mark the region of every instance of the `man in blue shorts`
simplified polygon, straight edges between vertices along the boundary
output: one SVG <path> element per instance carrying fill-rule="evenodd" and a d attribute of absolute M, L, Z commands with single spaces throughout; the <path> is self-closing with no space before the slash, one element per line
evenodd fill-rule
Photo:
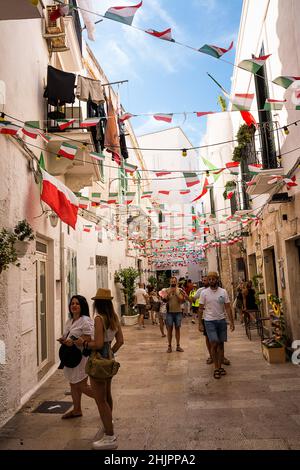
<path fill-rule="evenodd" d="M 168 347 L 167 352 L 170 353 L 172 352 L 172 340 L 173 324 L 175 327 L 175 334 L 177 346 L 175 351 L 181 352 L 185 351 L 180 347 L 180 331 L 182 316 L 181 305 L 185 299 L 185 293 L 177 286 L 177 277 L 172 277 L 170 281 L 170 287 L 167 291 L 168 310 L 166 318 L 166 322 L 168 339 Z"/>
<path fill-rule="evenodd" d="M 203 326 L 201 319 L 204 311 L 204 324 L 210 345 L 211 354 L 215 367 L 213 378 L 219 379 L 226 374 L 225 369 L 221 367 L 224 357 L 224 344 L 227 340 L 227 325 L 225 317 L 225 310 L 228 316 L 230 324 L 230 330 L 234 332 L 234 321 L 228 295 L 226 290 L 218 287 L 218 274 L 215 272 L 210 272 L 207 277 L 208 277 L 209 288 L 202 291 L 200 296 L 199 317 L 199 330 L 203 332 Z"/>

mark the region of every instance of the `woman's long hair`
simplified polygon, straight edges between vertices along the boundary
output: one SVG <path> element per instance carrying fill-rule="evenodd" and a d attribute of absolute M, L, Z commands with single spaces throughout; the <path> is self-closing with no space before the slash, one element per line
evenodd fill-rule
<path fill-rule="evenodd" d="M 89 307 L 88 303 L 85 297 L 80 295 L 73 295 L 70 300 L 69 305 L 69 313 L 72 319 L 73 317 L 73 315 L 71 311 L 71 304 L 73 299 L 76 298 L 78 301 L 80 305 L 81 310 L 80 312 L 80 316 L 90 316 Z"/>
<path fill-rule="evenodd" d="M 119 322 L 118 317 L 114 309 L 112 301 L 110 300 L 95 299 L 93 306 L 94 312 L 96 312 L 101 315 L 103 315 L 106 319 L 105 323 L 105 327 L 114 331 L 118 330 L 118 328 Z"/>

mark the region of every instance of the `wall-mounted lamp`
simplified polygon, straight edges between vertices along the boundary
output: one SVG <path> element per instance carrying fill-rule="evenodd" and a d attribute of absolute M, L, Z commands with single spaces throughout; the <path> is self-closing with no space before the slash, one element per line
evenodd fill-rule
<path fill-rule="evenodd" d="M 52 211 L 51 211 L 49 215 L 49 218 L 51 226 L 54 228 L 56 227 L 58 223 L 58 219 L 59 219 L 56 213 Z"/>

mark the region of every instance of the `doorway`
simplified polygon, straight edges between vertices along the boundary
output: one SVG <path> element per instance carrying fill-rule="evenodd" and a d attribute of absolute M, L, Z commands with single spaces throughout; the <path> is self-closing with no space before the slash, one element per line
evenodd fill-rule
<path fill-rule="evenodd" d="M 277 296 L 279 295 L 278 288 L 278 275 L 276 266 L 276 262 L 274 246 L 263 251 L 265 280 L 267 292 Z"/>
<path fill-rule="evenodd" d="M 36 243 L 36 309 L 37 353 L 37 364 L 40 371 L 49 361 L 49 320 L 48 297 L 48 288 L 47 290 L 48 282 L 48 247 L 46 243 L 38 241 Z"/>
<path fill-rule="evenodd" d="M 108 288 L 108 258 L 103 256 L 96 255 L 96 283 L 97 289 L 100 288 Z"/>

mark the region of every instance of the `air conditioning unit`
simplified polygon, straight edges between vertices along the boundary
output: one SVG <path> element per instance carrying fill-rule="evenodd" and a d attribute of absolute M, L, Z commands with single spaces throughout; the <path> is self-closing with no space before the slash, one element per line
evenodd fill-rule
<path fill-rule="evenodd" d="M 49 52 L 62 52 L 70 50 L 66 45 L 66 41 L 65 26 L 64 21 L 62 17 L 60 17 L 53 21 L 50 18 L 51 13 L 52 13 L 58 9 L 58 6 L 52 5 L 46 7 L 46 18 L 43 23 L 43 37 L 47 40 Z"/>

